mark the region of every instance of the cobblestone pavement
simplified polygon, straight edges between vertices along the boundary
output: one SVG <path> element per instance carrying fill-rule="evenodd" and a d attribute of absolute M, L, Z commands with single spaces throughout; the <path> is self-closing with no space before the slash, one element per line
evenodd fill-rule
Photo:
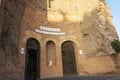
<path fill-rule="evenodd" d="M 43 80 L 120 80 L 120 76 L 78 76 L 80 77 L 75 76 L 73 77 L 64 77 L 54 78 L 42 79 Z"/>

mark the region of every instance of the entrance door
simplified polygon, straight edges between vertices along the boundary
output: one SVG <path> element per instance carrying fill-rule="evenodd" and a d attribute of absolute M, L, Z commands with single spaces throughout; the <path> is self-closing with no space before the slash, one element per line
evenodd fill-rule
<path fill-rule="evenodd" d="M 66 76 L 70 76 L 77 75 L 76 61 L 75 56 L 75 50 L 72 42 L 71 41 L 66 41 L 68 42 L 64 42 L 62 45 L 62 59 L 63 63 L 62 61 L 63 65 L 63 75 Z"/>
<path fill-rule="evenodd" d="M 30 39 L 28 39 L 26 49 L 26 62 L 25 75 L 25 80 L 35 80 L 40 79 L 39 75 L 40 75 L 39 71 L 40 73 L 40 64 L 39 51 L 39 42 L 36 40 L 32 38 Z"/>

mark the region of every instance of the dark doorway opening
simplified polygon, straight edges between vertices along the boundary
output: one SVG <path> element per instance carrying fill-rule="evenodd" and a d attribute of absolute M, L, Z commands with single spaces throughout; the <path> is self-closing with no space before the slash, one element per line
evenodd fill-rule
<path fill-rule="evenodd" d="M 25 73 L 25 80 L 36 80 L 40 79 L 40 52 L 39 48 L 40 50 L 39 44 L 40 43 L 36 40 L 32 38 L 30 38 L 29 40 L 28 38 L 26 49 L 26 60 Z"/>
<path fill-rule="evenodd" d="M 69 41 L 65 42 L 62 44 L 62 56 L 63 70 L 63 75 L 66 76 L 72 76 L 77 75 L 76 61 L 75 56 L 75 49 L 73 45 L 73 42 Z"/>

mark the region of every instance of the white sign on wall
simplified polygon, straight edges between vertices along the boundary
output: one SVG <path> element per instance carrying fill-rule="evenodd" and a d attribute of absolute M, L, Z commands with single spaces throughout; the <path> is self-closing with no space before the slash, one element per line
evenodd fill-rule
<path fill-rule="evenodd" d="M 21 54 L 24 54 L 24 48 L 21 48 Z"/>
<path fill-rule="evenodd" d="M 58 28 L 52 28 L 41 26 L 40 25 L 40 29 L 35 29 L 35 32 L 42 33 L 42 34 L 55 35 L 65 35 L 65 32 L 60 32 L 60 29 Z"/>
<path fill-rule="evenodd" d="M 81 50 L 79 50 L 79 54 L 82 55 L 83 53 L 83 51 Z"/>
<path fill-rule="evenodd" d="M 41 26 L 40 25 L 40 29 L 46 31 L 59 32 L 60 32 L 60 29 L 58 28 L 52 28 Z"/>

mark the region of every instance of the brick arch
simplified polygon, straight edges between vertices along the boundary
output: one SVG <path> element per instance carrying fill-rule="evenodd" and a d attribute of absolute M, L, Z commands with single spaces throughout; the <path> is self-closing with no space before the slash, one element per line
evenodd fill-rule
<path fill-rule="evenodd" d="M 27 40 L 26 47 L 26 48 L 39 49 L 40 48 L 40 44 L 39 41 L 34 38 L 30 38 Z"/>
<path fill-rule="evenodd" d="M 71 42 L 74 47 L 76 47 L 76 43 L 74 41 L 70 40 L 67 40 L 63 42 L 62 42 L 61 46 L 62 45 L 67 42 Z"/>
<path fill-rule="evenodd" d="M 32 31 L 26 31 L 25 35 L 21 37 L 21 42 L 22 42 L 26 43 L 28 39 L 33 38 L 35 39 L 40 43 L 43 43 L 41 35 L 38 34 Z M 41 44 L 41 45 L 42 45 L 43 44 Z"/>

